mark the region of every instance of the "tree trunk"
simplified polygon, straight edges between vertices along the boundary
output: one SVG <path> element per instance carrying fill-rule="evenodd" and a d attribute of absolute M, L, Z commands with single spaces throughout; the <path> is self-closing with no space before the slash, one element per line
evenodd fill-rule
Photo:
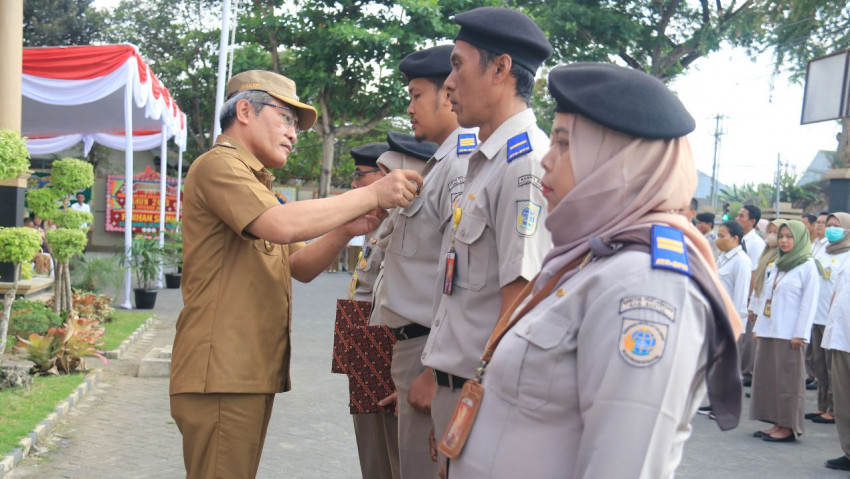
<path fill-rule="evenodd" d="M 330 186 L 332 175 L 334 159 L 334 151 L 335 133 L 328 133 L 322 136 L 322 166 L 319 186 L 318 197 L 323 198 L 328 197 Z"/>
<path fill-rule="evenodd" d="M 54 269 L 54 313 L 58 314 L 61 308 L 62 295 L 64 290 L 62 286 L 62 280 L 63 276 L 62 271 L 62 262 L 54 260 L 55 264 Z"/>
<path fill-rule="evenodd" d="M 13 282 L 12 287 L 5 293 L 2 319 L 0 319 L 0 365 L 2 365 L 3 355 L 5 350 L 7 339 L 8 329 L 10 318 L 11 308 L 14 301 L 19 279 L 20 269 L 20 264 L 14 264 Z"/>
<path fill-rule="evenodd" d="M 841 131 L 838 136 L 838 140 L 837 157 L 838 167 L 844 167 L 842 168 L 850 167 L 850 119 L 845 119 L 841 121 Z"/>
<path fill-rule="evenodd" d="M 65 261 L 63 267 L 64 280 L 66 288 L 66 303 L 67 311 L 73 311 L 73 296 L 71 284 L 70 275 L 69 261 Z"/>

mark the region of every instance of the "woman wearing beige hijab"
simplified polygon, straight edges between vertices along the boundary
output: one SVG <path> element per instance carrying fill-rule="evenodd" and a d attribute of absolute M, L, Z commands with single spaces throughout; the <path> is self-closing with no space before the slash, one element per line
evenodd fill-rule
<path fill-rule="evenodd" d="M 557 104 L 549 151 L 542 161 L 546 173 L 540 182 L 550 211 L 546 222 L 555 246 L 545 259 L 541 273 L 500 320 L 482 359 L 480 408 L 466 442 L 449 467 L 450 478 L 672 478 L 690 431 L 689 423 L 705 393 L 706 384 L 721 429 L 735 427 L 740 413 L 741 388 L 734 340 L 740 329 L 739 317 L 719 283 L 710 247 L 700 232 L 674 212 L 689 202 L 696 188 L 696 172 L 686 136 L 695 124 L 678 99 L 658 80 L 634 70 L 603 63 L 580 63 L 552 69 L 548 87 Z M 464 428 L 457 427 L 458 436 L 445 435 L 440 447 L 463 435 Z"/>

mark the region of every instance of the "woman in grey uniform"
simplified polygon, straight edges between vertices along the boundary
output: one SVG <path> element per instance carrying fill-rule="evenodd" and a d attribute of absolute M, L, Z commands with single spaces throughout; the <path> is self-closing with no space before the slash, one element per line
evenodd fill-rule
<path fill-rule="evenodd" d="M 548 87 L 557 104 L 549 151 L 541 161 L 545 170 L 542 185 L 550 213 L 545 224 L 552 234 L 554 249 L 546 256 L 541 272 L 499 322 L 478 370 L 484 393 L 466 443 L 449 465 L 449 478 L 672 478 L 691 428 L 689 424 L 707 388 L 721 430 L 737 426 L 741 399 L 735 339 L 740 330 L 740 319 L 718 279 L 710 246 L 701 233 L 674 211 L 688 204 L 696 188 L 696 172 L 686 134 L 694 129 L 694 121 L 676 97 L 660 81 L 636 70 L 603 63 L 579 63 L 552 69 Z M 440 447 L 464 435 L 460 425 L 445 436 Z"/>

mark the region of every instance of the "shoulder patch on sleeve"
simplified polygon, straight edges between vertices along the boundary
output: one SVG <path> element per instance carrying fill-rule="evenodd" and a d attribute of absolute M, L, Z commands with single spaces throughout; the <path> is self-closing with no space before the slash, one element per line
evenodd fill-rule
<path fill-rule="evenodd" d="M 618 349 L 621 357 L 630 365 L 638 367 L 647 367 L 653 365 L 663 357 L 666 341 L 668 326 L 652 322 L 623 318 Z"/>
<path fill-rule="evenodd" d="M 621 299 L 619 310 L 620 314 L 633 310 L 641 309 L 655 311 L 671 321 L 675 321 L 676 308 L 671 304 L 656 297 L 640 295 L 628 296 Z"/>
<path fill-rule="evenodd" d="M 651 267 L 654 269 L 665 269 L 691 276 L 689 264 L 687 247 L 684 241 L 683 233 L 679 230 L 671 227 L 660 225 L 653 225 L 651 229 Z"/>
<path fill-rule="evenodd" d="M 468 134 L 459 134 L 456 153 L 459 155 L 468 154 L 475 150 L 478 144 L 477 137 L 473 132 Z"/>
<path fill-rule="evenodd" d="M 534 203 L 528 200 L 517 201 L 517 208 L 516 231 L 521 236 L 532 236 L 536 231 L 537 225 L 541 210 L 541 206 Z"/>
<path fill-rule="evenodd" d="M 518 187 L 521 187 L 530 184 L 537 188 L 537 189 L 542 191 L 542 187 L 540 179 L 536 176 L 531 174 L 527 174 L 519 177 L 518 180 Z"/>
<path fill-rule="evenodd" d="M 527 132 L 523 132 L 509 139 L 507 143 L 507 162 L 510 163 L 515 159 L 532 151 L 533 151 Z"/>

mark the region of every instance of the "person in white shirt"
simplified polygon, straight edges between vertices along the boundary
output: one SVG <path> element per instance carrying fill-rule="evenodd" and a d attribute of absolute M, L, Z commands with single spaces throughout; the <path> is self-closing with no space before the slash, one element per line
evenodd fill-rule
<path fill-rule="evenodd" d="M 754 432 L 753 436 L 769 442 L 791 442 L 803 433 L 805 393 L 804 384 L 806 375 L 803 346 L 808 341 L 815 314 L 820 285 L 818 269 L 811 254 L 811 246 L 805 225 L 797 220 L 791 220 L 779 228 L 778 243 L 780 254 L 778 259 L 768 268 L 762 293 L 761 310 L 753 330 L 757 338 L 755 366 L 753 374 L 750 418 L 775 424 L 771 429 Z"/>
<path fill-rule="evenodd" d="M 832 298 L 821 346 L 828 351 L 831 367 L 831 387 L 834 409 L 833 414 L 837 427 L 839 441 L 844 454 L 840 457 L 825 461 L 825 467 L 832 469 L 850 471 L 850 260 L 846 260 L 830 271 L 830 278 L 834 280 L 835 289 Z M 836 213 L 829 216 L 830 221 L 834 218 L 839 219 L 842 230 L 842 238 L 838 241 L 830 243 L 829 247 L 840 247 L 850 249 L 850 216 L 846 213 Z"/>
<path fill-rule="evenodd" d="M 720 280 L 730 297 L 737 311 L 742 318 L 746 317 L 748 311 L 747 306 L 751 280 L 752 267 L 750 259 L 741 243 L 743 232 L 740 224 L 734 221 L 729 221 L 724 223 L 719 227 L 715 244 L 720 253 L 716 260 Z"/>
<path fill-rule="evenodd" d="M 827 244 L 828 242 L 825 236 L 825 231 L 827 219 L 830 213 L 827 211 L 822 211 L 818 213 L 817 218 L 814 224 L 814 228 L 815 236 L 812 240 L 813 255 L 817 255 Z"/>
<path fill-rule="evenodd" d="M 765 247 L 765 242 L 757 232 L 755 226 L 761 218 L 761 210 L 757 207 L 753 205 L 744 205 L 740 210 L 735 220 L 742 226 L 744 234 L 743 243 L 745 245 L 747 253 L 750 258 L 753 271 L 756 267 L 759 259 Z"/>
<path fill-rule="evenodd" d="M 71 205 L 71 209 L 91 214 L 91 209 L 90 205 L 85 202 L 85 194 L 81 192 L 76 195 L 77 202 Z M 88 223 L 84 223 L 81 225 L 81 229 L 88 230 Z"/>
<path fill-rule="evenodd" d="M 714 227 L 715 215 L 709 212 L 704 212 L 696 215 L 696 227 L 704 236 L 710 245 L 715 259 L 716 260 L 719 254 L 715 241 L 717 238 L 717 234 L 713 232 Z M 742 316 L 743 319 L 746 316 Z"/>
<path fill-rule="evenodd" d="M 779 256 L 778 241 L 778 231 L 780 226 L 784 225 L 787 221 L 783 219 L 778 219 L 769 223 L 765 230 L 764 238 L 766 246 L 755 268 L 751 285 L 751 291 L 745 332 L 739 339 L 739 349 L 743 386 L 750 387 L 751 383 L 755 357 L 755 340 L 752 334 L 753 328 L 758 315 L 762 311 L 760 307 L 762 296 L 768 296 L 764 293 L 765 277 L 767 270 Z"/>
<path fill-rule="evenodd" d="M 817 423 L 831 424 L 835 422 L 833 415 L 833 400 L 830 385 L 830 377 L 831 363 L 825 350 L 822 346 L 822 340 L 835 287 L 836 278 L 833 273 L 844 263 L 850 254 L 850 238 L 846 238 L 845 231 L 839 216 L 832 214 L 826 218 L 825 238 L 828 244 L 813 255 L 822 267 L 821 286 L 818 302 L 817 311 L 811 333 L 811 341 L 808 348 L 808 354 L 811 358 L 812 371 L 817 380 L 818 388 L 818 403 L 817 412 L 806 414 L 805 418 Z M 845 221 L 850 228 L 850 215 L 843 213 L 838 213 Z"/>

